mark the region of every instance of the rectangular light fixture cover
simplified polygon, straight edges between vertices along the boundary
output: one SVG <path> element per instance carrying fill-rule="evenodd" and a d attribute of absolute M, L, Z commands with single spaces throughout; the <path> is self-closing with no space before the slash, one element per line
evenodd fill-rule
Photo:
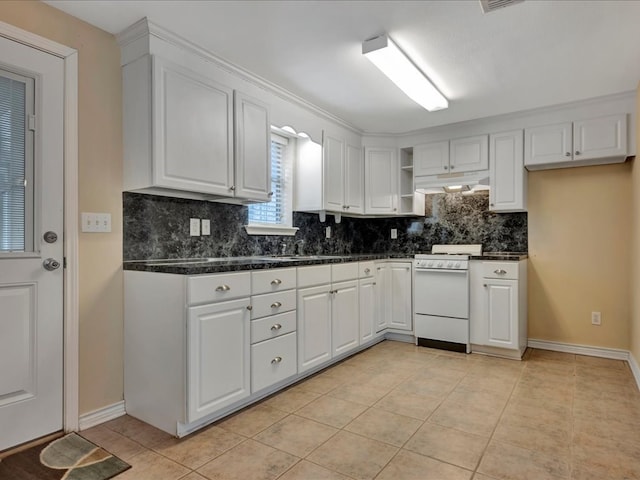
<path fill-rule="evenodd" d="M 448 101 L 429 80 L 397 46 L 387 35 L 382 35 L 365 41 L 362 46 L 362 53 L 404 92 L 407 96 L 426 109 L 432 111 L 448 108 Z"/>

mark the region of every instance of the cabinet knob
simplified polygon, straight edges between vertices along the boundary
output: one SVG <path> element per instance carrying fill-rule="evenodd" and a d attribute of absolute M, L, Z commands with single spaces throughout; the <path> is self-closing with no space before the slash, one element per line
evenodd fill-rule
<path fill-rule="evenodd" d="M 580 155 L 580 151 L 575 151 L 575 155 Z"/>
<path fill-rule="evenodd" d="M 278 302 L 275 302 L 271 304 L 271 308 L 278 308 L 282 306 L 282 303 L 277 301 Z"/>
<path fill-rule="evenodd" d="M 365 268 L 364 273 L 368 275 L 370 273 L 370 269 L 369 268 Z"/>
<path fill-rule="evenodd" d="M 230 290 L 230 287 L 227 285 L 221 285 L 215 288 L 216 291 L 225 292 Z"/>
<path fill-rule="evenodd" d="M 282 359 L 283 358 L 279 356 L 275 356 L 271 361 L 272 364 L 277 364 L 281 363 Z"/>
<path fill-rule="evenodd" d="M 378 284 L 375 282 L 373 282 L 374 287 L 376 285 Z"/>
<path fill-rule="evenodd" d="M 570 157 L 571 155 L 571 153 L 570 152 L 566 152 L 565 155 L 566 157 Z"/>
<path fill-rule="evenodd" d="M 448 166 L 444 166 L 444 170 L 448 170 Z"/>
<path fill-rule="evenodd" d="M 271 328 L 272 331 L 276 331 L 282 328 L 282 325 L 280 324 L 274 324 Z"/>
<path fill-rule="evenodd" d="M 489 205 L 492 207 L 495 205 L 492 203 Z"/>
<path fill-rule="evenodd" d="M 253 307 L 251 306 L 253 305 L 249 305 L 245 308 L 250 311 L 251 311 Z"/>
<path fill-rule="evenodd" d="M 283 282 L 279 279 L 275 279 L 270 282 L 272 286 L 273 285 L 279 285 Z"/>
<path fill-rule="evenodd" d="M 274 195 L 274 192 L 272 191 L 268 193 L 268 197 L 269 195 L 270 197 Z"/>
<path fill-rule="evenodd" d="M 506 270 L 502 269 L 498 269 L 494 270 L 494 273 L 498 275 L 504 275 L 508 272 Z"/>
<path fill-rule="evenodd" d="M 234 191 L 235 191 L 236 187 L 232 185 L 232 186 L 229 187 L 229 190 Z"/>
<path fill-rule="evenodd" d="M 484 284 L 482 285 L 486 288 L 488 285 L 487 284 Z"/>
<path fill-rule="evenodd" d="M 450 168 L 450 170 L 453 170 L 455 168 L 454 165 L 451 165 Z"/>
<path fill-rule="evenodd" d="M 394 212 L 397 211 L 397 208 L 394 208 L 393 210 Z"/>
<path fill-rule="evenodd" d="M 347 205 L 344 207 L 348 210 L 350 207 L 351 206 Z"/>

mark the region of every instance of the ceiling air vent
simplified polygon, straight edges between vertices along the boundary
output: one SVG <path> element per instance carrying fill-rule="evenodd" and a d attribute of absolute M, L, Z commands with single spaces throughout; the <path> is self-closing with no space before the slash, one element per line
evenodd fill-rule
<path fill-rule="evenodd" d="M 480 0 L 481 8 L 485 14 L 499 9 L 523 2 L 525 0 Z"/>

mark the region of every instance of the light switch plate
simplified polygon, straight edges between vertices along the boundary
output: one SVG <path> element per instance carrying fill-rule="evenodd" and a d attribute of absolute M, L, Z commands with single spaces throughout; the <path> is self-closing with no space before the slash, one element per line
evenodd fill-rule
<path fill-rule="evenodd" d="M 208 219 L 202 219 L 201 222 L 201 234 L 204 236 L 209 235 L 211 234 L 210 227 L 210 220 Z"/>
<path fill-rule="evenodd" d="M 81 231 L 88 233 L 107 233 L 111 232 L 111 213 L 103 213 L 81 212 Z"/>
<path fill-rule="evenodd" d="M 200 219 L 196 218 L 191 218 L 190 221 L 190 236 L 200 236 Z"/>

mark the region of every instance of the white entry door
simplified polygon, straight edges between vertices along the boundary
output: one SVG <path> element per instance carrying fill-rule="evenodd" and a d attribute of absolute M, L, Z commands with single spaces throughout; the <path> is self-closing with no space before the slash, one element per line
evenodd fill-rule
<path fill-rule="evenodd" d="M 63 96 L 64 68 L 63 59 L 0 37 L 0 450 L 7 448 L 62 429 L 63 425 Z"/>

